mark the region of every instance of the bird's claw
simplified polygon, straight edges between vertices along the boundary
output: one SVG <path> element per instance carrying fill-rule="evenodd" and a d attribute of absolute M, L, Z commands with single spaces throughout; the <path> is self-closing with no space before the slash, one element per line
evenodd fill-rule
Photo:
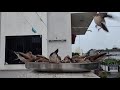
<path fill-rule="evenodd" d="M 101 28 L 98 29 L 98 30 L 99 31 Z"/>

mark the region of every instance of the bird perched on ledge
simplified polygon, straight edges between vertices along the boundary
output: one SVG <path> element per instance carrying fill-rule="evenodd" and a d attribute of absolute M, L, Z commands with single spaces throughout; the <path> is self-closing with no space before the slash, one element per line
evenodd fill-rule
<path fill-rule="evenodd" d="M 109 32 L 108 28 L 106 27 L 106 23 L 105 18 L 109 18 L 114 19 L 114 17 L 113 16 L 108 14 L 109 13 L 99 13 L 101 12 L 97 13 L 94 17 L 94 22 L 96 23 L 96 27 L 95 25 L 96 29 L 98 25 L 100 28 L 97 30 L 100 30 L 102 28 L 104 31 Z"/>
<path fill-rule="evenodd" d="M 58 49 L 56 50 L 50 54 L 49 59 L 50 63 L 60 63 L 61 59 L 61 58 L 58 54 L 59 49 L 58 51 Z"/>

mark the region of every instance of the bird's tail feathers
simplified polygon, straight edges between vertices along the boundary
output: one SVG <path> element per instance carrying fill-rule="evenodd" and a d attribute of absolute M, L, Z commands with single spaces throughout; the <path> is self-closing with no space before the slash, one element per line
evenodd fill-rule
<path fill-rule="evenodd" d="M 58 49 L 54 52 L 57 54 L 58 53 Z"/>
<path fill-rule="evenodd" d="M 106 26 L 102 23 L 101 24 L 101 25 L 104 31 L 105 30 L 107 32 L 109 32 Z"/>

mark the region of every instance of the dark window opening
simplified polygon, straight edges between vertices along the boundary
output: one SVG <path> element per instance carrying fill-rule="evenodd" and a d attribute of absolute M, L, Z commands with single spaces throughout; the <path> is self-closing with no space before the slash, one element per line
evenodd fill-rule
<path fill-rule="evenodd" d="M 17 56 L 15 55 L 13 51 L 17 52 L 21 52 L 25 53 L 30 51 L 35 55 L 40 54 L 38 55 L 42 55 L 42 36 L 40 35 L 30 35 L 28 36 L 6 36 L 6 40 L 5 53 L 5 62 L 9 64 L 25 64 L 21 61 L 19 60 L 16 60 Z"/>

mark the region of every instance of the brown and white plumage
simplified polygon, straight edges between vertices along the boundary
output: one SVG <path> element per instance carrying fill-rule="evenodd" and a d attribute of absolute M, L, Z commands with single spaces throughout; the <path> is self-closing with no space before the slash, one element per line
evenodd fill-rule
<path fill-rule="evenodd" d="M 70 56 L 67 55 L 61 62 L 62 63 L 71 63 L 71 59 Z"/>
<path fill-rule="evenodd" d="M 35 57 L 36 58 L 33 54 L 32 56 L 32 52 L 22 53 L 24 52 L 13 52 L 17 55 L 18 59 L 19 59 L 23 62 L 25 63 L 26 62 L 30 62 L 34 61 Z"/>
<path fill-rule="evenodd" d="M 40 55 L 33 55 L 32 52 L 22 53 L 24 52 L 14 52 L 17 56 L 18 58 L 16 59 L 20 59 L 22 62 L 26 63 L 24 62 L 49 62 L 49 59 L 44 56 Z"/>
<path fill-rule="evenodd" d="M 109 13 L 97 13 L 94 17 L 94 21 L 96 25 L 95 27 L 97 28 L 97 26 L 102 27 L 97 30 L 100 30 L 102 28 L 104 31 L 109 32 L 108 28 L 106 27 L 106 23 L 105 18 L 107 17 L 113 19 L 115 18 L 113 16 L 108 14 Z"/>
<path fill-rule="evenodd" d="M 50 62 L 53 63 L 60 63 L 61 59 L 61 58 L 58 54 L 58 49 L 56 50 L 50 54 L 49 59 Z"/>
<path fill-rule="evenodd" d="M 36 62 L 49 62 L 49 59 L 42 55 L 36 55 L 35 63 Z"/>

